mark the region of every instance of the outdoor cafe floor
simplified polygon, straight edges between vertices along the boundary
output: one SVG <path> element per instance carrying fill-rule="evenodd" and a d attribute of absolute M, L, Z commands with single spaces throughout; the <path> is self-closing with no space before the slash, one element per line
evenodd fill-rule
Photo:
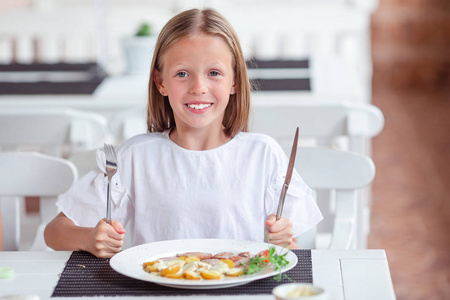
<path fill-rule="evenodd" d="M 374 84 L 372 102 L 382 110 L 385 116 L 385 127 L 382 133 L 373 140 L 373 156 L 377 170 L 373 188 L 371 233 L 369 239 L 369 248 L 382 248 L 386 250 L 397 300 L 416 300 L 420 299 L 437 300 L 450 299 L 450 200 L 450 112 L 449 91 L 435 92 L 402 92 L 381 88 Z"/>

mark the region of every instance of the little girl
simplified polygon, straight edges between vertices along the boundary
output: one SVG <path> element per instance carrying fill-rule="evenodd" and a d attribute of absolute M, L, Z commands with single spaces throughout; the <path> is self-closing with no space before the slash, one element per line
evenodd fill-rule
<path fill-rule="evenodd" d="M 106 197 L 105 157 L 102 151 L 97 152 L 98 168 L 82 178 L 57 202 L 62 212 L 46 227 L 45 236 L 47 244 L 55 250 L 85 250 L 99 257 L 110 257 L 121 251 L 125 231 L 121 224 L 126 225 L 133 245 L 165 240 L 196 238 L 214 238 L 263 241 L 292 248 L 297 247 L 295 238 L 319 222 L 322 218 L 309 189 L 295 171 L 287 196 L 282 219 L 276 221 L 275 214 L 288 160 L 281 148 L 272 138 L 262 134 L 248 133 L 250 101 L 250 85 L 242 52 L 236 33 L 228 22 L 216 11 L 192 9 L 181 13 L 170 20 L 161 31 L 155 49 L 150 73 L 148 111 L 148 133 L 133 137 L 118 148 L 118 171 L 112 180 L 112 225 L 105 223 Z"/>

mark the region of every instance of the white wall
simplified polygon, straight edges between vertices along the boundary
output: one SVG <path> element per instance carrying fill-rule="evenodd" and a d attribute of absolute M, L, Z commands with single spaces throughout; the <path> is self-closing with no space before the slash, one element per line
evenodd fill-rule
<path fill-rule="evenodd" d="M 111 75 L 125 71 L 124 53 L 121 42 L 124 37 L 133 35 L 141 22 L 148 21 L 157 33 L 170 17 L 183 10 L 193 7 L 212 7 L 218 9 L 232 23 L 241 39 L 245 56 L 266 59 L 290 59 L 311 58 L 313 64 L 319 65 L 314 70 L 323 73 L 318 76 L 326 76 L 328 67 L 332 64 L 342 65 L 354 71 L 352 77 L 356 80 L 361 81 L 359 93 L 364 97 L 370 95 L 371 66 L 370 51 L 370 14 L 376 5 L 377 0 L 314 0 L 172 0 L 22 0 L 25 8 L 18 8 L 17 3 L 0 11 L 0 63 L 8 63 L 12 61 L 30 63 L 34 61 L 49 62 L 65 61 L 70 62 L 99 61 Z M 328 80 L 314 83 L 321 89 L 329 85 Z"/>

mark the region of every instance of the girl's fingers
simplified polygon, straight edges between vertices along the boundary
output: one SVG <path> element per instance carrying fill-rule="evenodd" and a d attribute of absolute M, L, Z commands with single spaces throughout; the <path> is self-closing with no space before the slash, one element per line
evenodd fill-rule
<path fill-rule="evenodd" d="M 100 258 L 110 258 L 116 254 L 120 252 L 120 250 L 112 249 L 104 249 L 100 250 L 96 253 L 93 254 Z"/>
<path fill-rule="evenodd" d="M 124 229 L 119 221 L 112 219 L 111 221 L 111 225 L 115 230 L 118 234 L 122 234 L 122 236 L 125 232 L 125 229 Z"/>
<path fill-rule="evenodd" d="M 123 240 L 125 231 L 121 225 L 118 221 L 112 220 L 111 225 L 107 223 L 104 218 L 97 225 L 95 229 L 94 237 L 93 254 L 98 257 L 105 258 L 109 258 L 121 251 L 123 244 Z M 118 233 L 122 231 L 123 233 Z"/>
<path fill-rule="evenodd" d="M 104 258 L 109 258 L 118 253 L 121 251 L 122 243 L 123 242 L 119 241 L 113 239 L 109 239 L 98 243 L 95 247 L 95 253 L 94 253 L 97 257 Z"/>
<path fill-rule="evenodd" d="M 268 231 L 274 233 L 284 231 L 282 230 L 292 229 L 292 224 L 290 220 L 282 217 L 278 221 L 274 221 L 269 227 L 268 223 L 269 223 L 273 220 L 271 219 L 272 215 L 266 220 L 266 224 Z"/>
<path fill-rule="evenodd" d="M 123 240 L 124 236 L 125 230 L 119 222 L 115 220 L 111 220 L 111 225 L 107 223 L 105 219 L 102 219 L 99 223 L 99 232 L 104 232 L 110 237 L 117 240 Z"/>
<path fill-rule="evenodd" d="M 112 239 L 116 240 L 121 241 L 124 239 L 124 234 L 120 234 L 118 233 L 114 230 L 108 232 L 108 236 Z"/>
<path fill-rule="evenodd" d="M 291 244 L 293 239 L 293 235 L 292 224 L 290 220 L 282 217 L 278 220 L 274 220 L 276 219 L 275 215 L 270 215 L 266 221 L 267 233 L 267 238 L 270 243 L 277 245 L 283 246 L 283 247 Z"/>
<path fill-rule="evenodd" d="M 276 216 L 277 215 L 273 214 L 271 215 L 267 218 L 267 219 L 265 223 L 267 227 L 271 227 L 276 221 Z"/>
<path fill-rule="evenodd" d="M 274 242 L 285 241 L 292 240 L 293 236 L 292 234 L 286 233 L 283 233 L 279 234 L 268 234 L 267 237 L 270 242 Z"/>
<path fill-rule="evenodd" d="M 105 239 L 105 243 L 108 247 L 113 248 L 121 248 L 123 245 L 123 240 L 119 240 L 111 238 L 110 238 L 106 240 Z"/>

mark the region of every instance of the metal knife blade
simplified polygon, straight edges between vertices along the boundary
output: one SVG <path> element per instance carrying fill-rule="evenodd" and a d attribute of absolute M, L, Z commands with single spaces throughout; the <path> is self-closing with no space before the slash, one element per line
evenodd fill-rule
<path fill-rule="evenodd" d="M 294 168 L 295 161 L 297 149 L 298 140 L 299 128 L 297 127 L 291 152 L 287 171 L 284 183 L 282 187 L 282 191 L 281 192 L 276 215 L 276 220 L 279 220 L 281 217 L 284 205 L 286 195 L 292 176 Z"/>

